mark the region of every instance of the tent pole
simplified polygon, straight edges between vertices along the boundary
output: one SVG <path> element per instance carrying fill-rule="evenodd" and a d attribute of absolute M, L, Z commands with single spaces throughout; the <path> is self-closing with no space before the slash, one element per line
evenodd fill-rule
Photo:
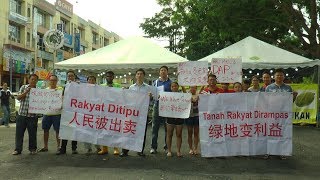
<path fill-rule="evenodd" d="M 320 117 L 320 110 L 319 112 L 320 103 L 319 105 L 320 101 L 319 102 L 320 98 L 320 65 L 317 65 L 318 69 L 317 67 L 318 71 L 318 79 L 317 77 L 318 85 L 318 100 L 317 98 L 318 102 L 317 105 L 318 103 L 317 112 L 317 127 L 319 127 Z"/>

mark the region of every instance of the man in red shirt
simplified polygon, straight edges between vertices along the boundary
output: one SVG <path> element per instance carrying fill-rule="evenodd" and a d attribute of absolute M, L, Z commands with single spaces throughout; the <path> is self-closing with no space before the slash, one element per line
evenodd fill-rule
<path fill-rule="evenodd" d="M 229 83 L 221 83 L 221 87 L 223 91 L 223 93 L 234 93 L 235 91 L 231 89 L 229 89 Z"/>
<path fill-rule="evenodd" d="M 223 93 L 224 91 L 216 85 L 217 83 L 216 75 L 212 74 L 209 74 L 208 77 L 208 85 L 207 87 L 203 89 L 202 93 L 204 94 L 207 93 L 211 94 L 216 93 Z"/>

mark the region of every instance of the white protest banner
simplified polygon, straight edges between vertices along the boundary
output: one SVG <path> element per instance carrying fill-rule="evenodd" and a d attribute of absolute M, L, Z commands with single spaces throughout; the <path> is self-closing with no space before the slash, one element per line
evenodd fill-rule
<path fill-rule="evenodd" d="M 230 58 L 226 59 L 222 58 L 213 58 L 211 62 L 211 72 L 216 75 L 218 83 L 227 83 L 242 82 L 242 62 L 241 58 Z"/>
<path fill-rule="evenodd" d="M 160 92 L 159 105 L 159 116 L 165 117 L 178 118 L 188 118 L 190 114 L 191 104 L 191 97 L 192 97 L 191 93 L 187 93 L 169 92 Z"/>
<path fill-rule="evenodd" d="M 62 90 L 48 89 L 42 89 L 32 88 L 30 91 L 28 112 L 30 113 L 39 114 L 59 114 L 61 113 L 62 105 Z"/>
<path fill-rule="evenodd" d="M 239 155 L 245 155 L 245 156 L 270 154 L 271 155 L 284 155 L 288 156 L 292 155 L 292 93 L 284 92 L 286 93 L 234 93 L 224 94 L 200 95 L 199 106 L 200 135 L 201 149 L 202 157 L 236 156 Z"/>
<path fill-rule="evenodd" d="M 196 86 L 207 85 L 208 63 L 209 62 L 203 61 L 190 61 L 186 62 L 178 63 L 178 81 L 180 85 L 185 86 Z"/>
<path fill-rule="evenodd" d="M 140 152 L 142 149 L 148 111 L 149 101 L 149 97 L 147 93 L 141 93 L 126 89 L 117 88 L 88 84 L 69 83 L 66 87 L 64 96 L 60 130 L 59 134 L 62 139 L 66 139 L 89 143 L 114 147 L 118 147 Z"/>

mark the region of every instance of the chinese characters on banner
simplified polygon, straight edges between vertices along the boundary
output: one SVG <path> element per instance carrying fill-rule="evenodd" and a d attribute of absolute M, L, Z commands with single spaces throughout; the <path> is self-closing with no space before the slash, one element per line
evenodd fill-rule
<path fill-rule="evenodd" d="M 231 94 L 200 95 L 199 109 L 200 131 L 201 153 L 203 157 L 233 156 L 240 155 L 261 155 L 265 154 L 276 155 L 292 155 L 292 93 L 233 93 Z"/>
<path fill-rule="evenodd" d="M 63 139 L 73 140 L 101 145 L 105 145 L 113 147 L 119 147 L 140 152 L 142 148 L 149 103 L 149 95 L 126 89 L 108 87 L 88 84 L 83 84 L 71 83 L 66 86 L 64 97 L 60 129 L 60 137 Z"/>
<path fill-rule="evenodd" d="M 208 64 L 208 62 L 204 61 L 188 61 L 190 62 L 186 62 L 178 63 L 178 81 L 180 85 L 185 86 L 196 86 L 207 85 Z"/>
<path fill-rule="evenodd" d="M 217 76 L 217 81 L 220 83 L 227 83 L 242 82 L 242 62 L 241 58 L 213 58 L 211 62 L 211 72 Z"/>
<path fill-rule="evenodd" d="M 186 93 L 168 92 L 160 92 L 159 105 L 159 116 L 165 117 L 180 118 L 188 118 L 190 114 L 191 104 L 191 97 L 192 97 L 191 93 Z"/>
<path fill-rule="evenodd" d="M 30 92 L 29 102 L 29 107 L 28 111 L 29 113 L 42 114 L 59 114 L 61 113 L 62 105 L 62 90 L 46 89 L 42 89 L 32 88 Z"/>

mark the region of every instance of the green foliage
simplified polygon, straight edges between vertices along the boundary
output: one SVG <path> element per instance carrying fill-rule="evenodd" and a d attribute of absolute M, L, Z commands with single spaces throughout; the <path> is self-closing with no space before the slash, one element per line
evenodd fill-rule
<path fill-rule="evenodd" d="M 320 36 L 316 31 L 320 32 L 319 23 L 313 19 L 315 15 L 319 20 L 319 8 L 320 4 L 318 0 L 218 0 L 158 0 L 158 2 L 163 8 L 161 12 L 157 13 L 151 18 L 147 18 L 141 25 L 142 29 L 151 37 L 166 38 L 170 40 L 170 50 L 185 56 L 191 60 L 196 60 L 206 56 L 240 40 L 248 36 L 252 36 L 296 53 L 312 58 L 320 58 L 320 46 L 319 44 Z M 307 31 L 308 35 L 305 35 Z"/>

